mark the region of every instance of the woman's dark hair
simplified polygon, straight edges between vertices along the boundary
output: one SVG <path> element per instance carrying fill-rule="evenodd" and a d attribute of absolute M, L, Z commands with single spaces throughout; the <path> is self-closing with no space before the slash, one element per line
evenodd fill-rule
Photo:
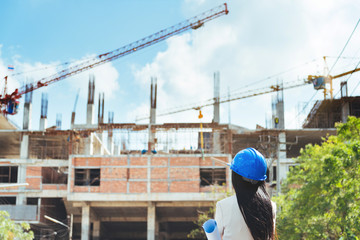
<path fill-rule="evenodd" d="M 246 223 L 251 233 L 254 240 L 271 240 L 275 239 L 274 236 L 273 213 L 271 200 L 265 188 L 265 181 L 260 181 L 255 184 L 249 182 L 244 180 L 243 177 L 232 171 L 232 183 L 235 190 L 237 199 L 238 205 Z"/>

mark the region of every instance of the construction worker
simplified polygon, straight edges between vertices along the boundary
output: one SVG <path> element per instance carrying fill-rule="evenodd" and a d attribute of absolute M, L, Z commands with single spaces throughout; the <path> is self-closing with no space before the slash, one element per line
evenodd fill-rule
<path fill-rule="evenodd" d="M 237 153 L 230 165 L 232 172 L 232 183 L 236 194 L 217 202 L 216 209 L 215 218 L 222 240 L 275 240 L 275 217 L 276 211 L 275 203 L 272 202 L 265 188 L 265 184 L 267 167 L 266 161 L 262 154 L 253 148 L 247 148 Z"/>

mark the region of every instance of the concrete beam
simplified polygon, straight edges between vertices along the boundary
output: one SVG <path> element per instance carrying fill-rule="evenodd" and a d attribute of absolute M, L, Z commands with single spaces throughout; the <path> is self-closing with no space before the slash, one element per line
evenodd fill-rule
<path fill-rule="evenodd" d="M 147 222 L 147 217 L 129 217 L 123 216 L 125 217 L 103 217 L 99 218 L 101 222 Z"/>
<path fill-rule="evenodd" d="M 67 167 L 68 165 L 68 160 L 48 159 L 0 159 L 0 164 L 5 164 L 24 165 L 35 166 L 54 167 Z"/>
<path fill-rule="evenodd" d="M 97 219 L 101 222 L 147 222 L 147 217 L 129 217 L 123 216 L 125 217 L 100 217 Z M 156 221 L 157 222 L 192 222 L 198 219 L 196 218 L 198 217 L 158 217 Z M 75 223 L 80 223 L 82 220 L 81 216 L 77 216 L 73 218 Z"/>
<path fill-rule="evenodd" d="M 197 157 L 202 158 L 202 156 L 207 157 L 212 157 L 216 158 L 227 157 L 231 159 L 233 159 L 232 158 L 231 154 L 203 154 L 205 155 L 199 154 L 191 154 L 191 158 L 192 157 Z M 190 156 L 189 154 L 156 154 L 155 158 L 156 157 L 164 157 L 169 158 L 174 157 L 185 158 Z M 83 158 L 81 157 L 87 158 L 92 157 L 90 158 L 95 158 L 104 157 L 102 158 L 109 157 L 114 157 L 111 155 L 101 155 L 97 154 L 91 155 L 86 154 L 82 155 L 77 155 L 73 157 Z M 117 157 L 124 157 L 129 158 L 142 156 L 143 157 L 145 155 L 137 154 L 121 154 L 116 156 Z M 0 131 L 1 133 L 1 129 Z"/>
<path fill-rule="evenodd" d="M 78 130 L 89 129 L 98 129 L 98 124 L 74 124 L 72 129 Z"/>
<path fill-rule="evenodd" d="M 29 192 L 25 192 L 27 198 L 28 197 L 36 197 L 45 198 L 43 197 L 50 198 L 66 198 L 67 194 L 67 190 L 41 190 L 43 191 Z"/>
<path fill-rule="evenodd" d="M 210 207 L 214 205 L 214 201 L 198 202 L 200 201 L 183 202 L 179 202 L 173 201 L 175 202 L 156 202 L 156 207 Z"/>
<path fill-rule="evenodd" d="M 194 201 L 209 202 L 213 202 L 225 197 L 225 193 L 157 193 L 135 194 L 129 194 L 117 193 L 119 194 L 111 193 L 70 193 L 67 197 L 67 201 L 87 201 L 90 199 L 93 201 L 102 201 L 113 202 L 111 201 L 117 202 L 121 201 L 125 202 L 136 201 L 153 201 L 157 202 L 178 201 Z"/>
<path fill-rule="evenodd" d="M 104 201 L 106 202 L 88 202 L 88 204 L 92 207 L 147 207 L 149 203 L 145 202 L 108 202 Z M 75 207 L 82 207 L 84 203 L 80 202 L 74 202 L 72 205 Z"/>

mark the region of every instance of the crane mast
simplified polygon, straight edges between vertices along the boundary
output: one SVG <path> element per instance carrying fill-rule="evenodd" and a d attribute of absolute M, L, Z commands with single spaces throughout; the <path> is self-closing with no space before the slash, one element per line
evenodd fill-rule
<path fill-rule="evenodd" d="M 98 66 L 112 61 L 130 54 L 165 40 L 173 36 L 192 29 L 195 30 L 202 26 L 207 22 L 229 13 L 226 2 L 201 14 L 191 18 L 165 29 L 134 42 L 112 51 L 98 55 L 93 58 L 65 69 L 53 75 L 41 79 L 19 90 L 15 90 L 11 95 L 0 96 L 0 103 L 1 107 L 9 104 L 9 102 L 19 99 L 22 95 L 48 85 L 83 72 Z"/>

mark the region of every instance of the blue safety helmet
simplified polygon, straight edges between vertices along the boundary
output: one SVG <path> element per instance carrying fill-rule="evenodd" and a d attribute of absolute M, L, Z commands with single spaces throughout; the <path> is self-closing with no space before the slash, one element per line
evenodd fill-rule
<path fill-rule="evenodd" d="M 251 180 L 262 181 L 266 180 L 267 176 L 266 175 L 267 168 L 267 164 L 265 159 L 263 155 L 255 149 L 253 148 L 247 148 L 237 153 L 230 165 L 230 169 L 241 176 Z"/>

